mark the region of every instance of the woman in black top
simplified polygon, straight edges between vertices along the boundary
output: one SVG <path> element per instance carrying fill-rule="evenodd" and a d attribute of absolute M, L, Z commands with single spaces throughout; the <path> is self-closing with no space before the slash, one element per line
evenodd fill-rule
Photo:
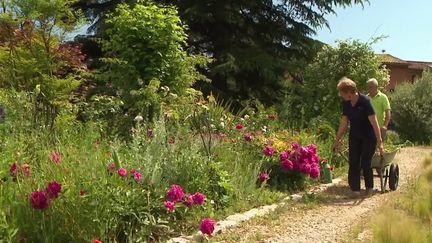
<path fill-rule="evenodd" d="M 368 97 L 359 93 L 356 86 L 355 82 L 349 79 L 344 77 L 339 82 L 337 86 L 340 95 L 343 99 L 342 106 L 342 116 L 340 124 L 333 147 L 334 152 L 340 149 L 341 140 L 349 125 L 350 125 L 349 140 L 349 166 L 348 179 L 349 185 L 355 196 L 360 195 L 360 171 L 362 168 L 365 181 L 366 193 L 368 194 L 372 193 L 373 187 L 373 173 L 371 165 L 372 157 L 377 147 L 382 156 L 384 150 L 379 127 L 374 110 Z"/>

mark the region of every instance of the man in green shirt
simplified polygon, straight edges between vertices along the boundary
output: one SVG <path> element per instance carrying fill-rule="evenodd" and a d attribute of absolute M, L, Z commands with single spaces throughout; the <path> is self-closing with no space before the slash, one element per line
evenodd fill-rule
<path fill-rule="evenodd" d="M 374 78 L 372 78 L 367 81 L 368 96 L 370 97 L 372 105 L 375 111 L 378 123 L 381 128 L 381 132 L 383 139 L 384 139 L 391 117 L 391 109 L 390 104 L 388 98 L 385 94 L 378 90 L 378 81 Z"/>

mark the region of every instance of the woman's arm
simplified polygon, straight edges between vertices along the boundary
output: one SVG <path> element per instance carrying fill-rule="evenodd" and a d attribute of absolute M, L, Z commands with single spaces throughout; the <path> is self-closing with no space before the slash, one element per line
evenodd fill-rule
<path fill-rule="evenodd" d="M 349 121 L 347 117 L 346 116 L 342 116 L 340 122 L 340 123 L 336 136 L 335 140 L 332 147 L 332 150 L 336 152 L 337 150 L 338 152 L 339 148 L 341 140 L 347 129 L 349 124 Z"/>
<path fill-rule="evenodd" d="M 368 116 L 368 118 L 372 126 L 375 133 L 376 138 L 377 142 L 377 146 L 381 155 L 383 155 L 384 151 L 383 145 L 380 128 L 377 121 L 376 115 L 375 114 L 373 115 Z"/>

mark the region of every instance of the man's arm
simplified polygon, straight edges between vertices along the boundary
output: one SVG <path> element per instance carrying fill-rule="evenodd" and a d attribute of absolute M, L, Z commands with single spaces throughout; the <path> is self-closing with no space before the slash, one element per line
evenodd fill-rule
<path fill-rule="evenodd" d="M 385 111 L 385 117 L 384 124 L 384 128 L 387 129 L 391 119 L 391 111 L 392 110 L 388 109 L 386 110 Z"/>

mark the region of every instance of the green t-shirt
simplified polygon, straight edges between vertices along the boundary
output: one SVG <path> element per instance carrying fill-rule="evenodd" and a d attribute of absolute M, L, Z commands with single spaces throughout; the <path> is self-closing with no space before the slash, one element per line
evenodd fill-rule
<path fill-rule="evenodd" d="M 380 91 L 378 91 L 377 95 L 373 97 L 372 98 L 369 94 L 367 95 L 371 98 L 371 102 L 377 117 L 378 123 L 381 128 L 384 125 L 385 115 L 386 110 L 390 110 L 391 109 L 390 104 L 388 98 L 385 94 Z"/>

